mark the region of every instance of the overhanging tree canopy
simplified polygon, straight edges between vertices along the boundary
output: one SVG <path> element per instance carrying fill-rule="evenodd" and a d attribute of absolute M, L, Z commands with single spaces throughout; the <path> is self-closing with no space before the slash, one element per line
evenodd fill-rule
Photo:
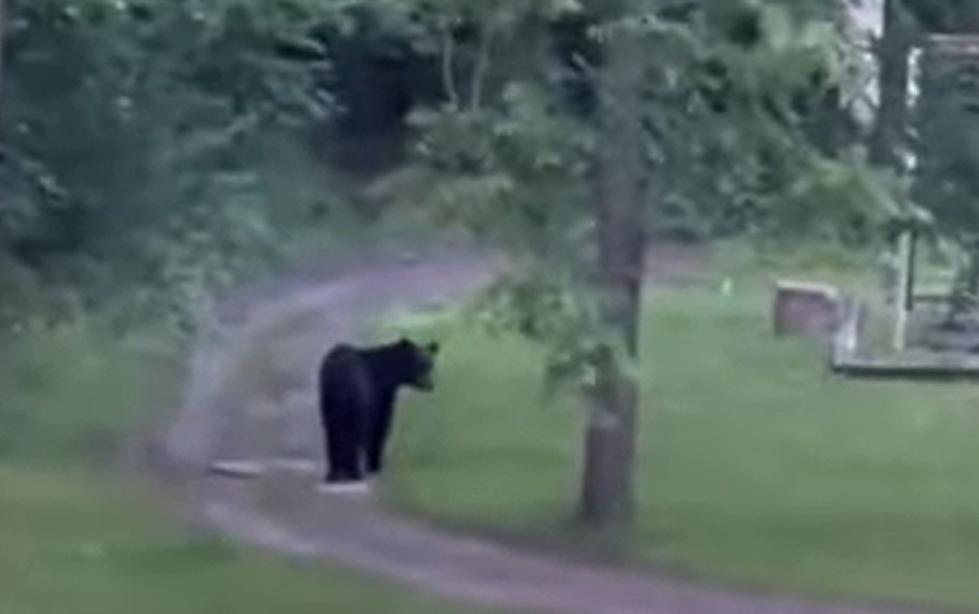
<path fill-rule="evenodd" d="M 843 113 L 838 86 L 846 78 L 844 48 L 838 36 L 839 13 L 822 2 L 509 2 L 500 0 L 470 10 L 462 3 L 400 3 L 419 45 L 441 56 L 446 104 L 413 114 L 418 139 L 414 164 L 387 181 L 389 193 L 429 203 L 443 220 L 462 224 L 507 246 L 520 263 L 493 295 L 500 320 L 551 347 L 550 373 L 581 386 L 590 408 L 581 509 L 585 517 L 601 524 L 628 519 L 631 501 L 632 450 L 637 407 L 635 343 L 641 299 L 645 244 L 665 209 L 676 206 L 739 217 L 740 228 L 763 234 L 773 228 L 859 239 L 892 211 L 896 202 L 845 140 L 816 142 L 814 124 L 828 109 Z"/>

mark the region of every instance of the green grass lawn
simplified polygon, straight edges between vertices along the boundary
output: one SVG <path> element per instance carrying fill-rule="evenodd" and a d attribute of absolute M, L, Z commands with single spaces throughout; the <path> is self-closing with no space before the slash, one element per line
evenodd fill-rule
<path fill-rule="evenodd" d="M 204 536 L 192 536 L 158 511 L 151 494 L 139 487 L 124 486 L 86 470 L 53 470 L 0 465 L 0 614 L 95 614 L 134 613 L 154 614 L 235 612 L 239 614 L 357 612 L 384 614 L 481 611 L 467 606 L 454 606 L 407 589 L 333 567 L 318 565 L 296 566 Z"/>
<path fill-rule="evenodd" d="M 339 612 L 394 613 L 474 612 L 479 610 L 431 598 L 410 589 L 332 567 L 308 564 L 301 567 L 199 534 L 192 534 L 166 513 L 151 485 L 124 480 L 110 468 L 118 442 L 146 417 L 146 410 L 163 410 L 173 399 L 176 364 L 159 353 L 154 357 L 83 331 L 29 333 L 0 340 L 0 614 L 154 614 L 255 613 L 286 612 L 290 614 Z"/>
<path fill-rule="evenodd" d="M 656 292 L 650 299 L 642 330 L 643 394 L 640 440 L 638 527 L 630 549 L 635 561 L 736 582 L 801 590 L 815 594 L 846 594 L 979 608 L 979 387 L 963 384 L 888 383 L 837 379 L 827 373 L 822 350 L 807 342 L 775 340 L 769 330 L 770 289 L 755 273 L 739 278 L 734 296 L 724 298 L 708 287 Z M 528 540 L 559 541 L 580 549 L 582 536 L 566 527 L 575 502 L 583 412 L 571 398 L 542 401 L 540 352 L 514 337 L 493 338 L 459 319 L 448 317 L 431 321 L 395 322 L 390 327 L 445 340 L 435 396 L 407 395 L 394 442 L 392 501 L 399 508 L 452 525 Z"/>

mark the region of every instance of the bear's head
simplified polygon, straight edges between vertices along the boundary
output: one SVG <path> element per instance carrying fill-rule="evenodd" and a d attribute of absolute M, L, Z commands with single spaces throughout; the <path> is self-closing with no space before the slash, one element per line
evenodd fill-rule
<path fill-rule="evenodd" d="M 403 383 L 413 388 L 425 391 L 430 391 L 434 389 L 434 361 L 440 349 L 439 344 L 434 342 L 423 345 L 418 344 L 402 337 L 395 345 Z"/>

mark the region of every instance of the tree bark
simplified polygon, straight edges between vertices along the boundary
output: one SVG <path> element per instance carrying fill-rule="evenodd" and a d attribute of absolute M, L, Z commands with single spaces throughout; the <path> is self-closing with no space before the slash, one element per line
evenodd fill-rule
<path fill-rule="evenodd" d="M 0 118 L 2 118 L 2 103 L 4 91 L 3 85 L 4 69 L 4 49 L 6 41 L 5 33 L 6 31 L 6 0 L 0 0 Z"/>
<path fill-rule="evenodd" d="M 499 17 L 495 11 L 490 13 L 480 27 L 480 33 L 475 64 L 473 71 L 470 89 L 469 109 L 475 111 L 481 107 L 484 85 L 490 65 L 490 58 L 497 27 L 497 21 Z"/>
<path fill-rule="evenodd" d="M 591 406 L 586 436 L 580 507 L 581 518 L 588 524 L 604 528 L 626 525 L 632 519 L 635 502 L 634 482 L 638 389 L 634 367 L 638 360 L 638 340 L 645 247 L 645 238 L 643 209 L 645 192 L 642 127 L 639 117 L 639 87 L 642 76 L 640 56 L 633 55 L 629 45 L 618 46 L 610 51 L 605 73 L 608 88 L 599 112 L 600 143 L 595 169 L 595 208 L 598 248 L 598 285 L 601 296 L 603 324 L 609 340 L 595 358 L 596 384 L 591 397 Z"/>
<path fill-rule="evenodd" d="M 883 31 L 878 51 L 880 101 L 870 145 L 871 160 L 875 164 L 888 167 L 899 173 L 903 172 L 904 168 L 901 152 L 906 142 L 905 136 L 908 120 L 908 95 L 909 75 L 908 62 L 911 45 L 910 24 L 901 0 L 885 0 L 884 9 Z"/>
<path fill-rule="evenodd" d="M 627 165 L 617 166 L 609 159 L 599 169 L 597 204 L 599 243 L 599 285 L 602 296 L 604 325 L 611 338 L 595 357 L 596 385 L 592 395 L 589 422 L 587 428 L 581 499 L 581 514 L 586 523 L 602 526 L 622 525 L 631 521 L 634 504 L 635 443 L 639 394 L 634 367 L 638 361 L 638 340 L 641 300 L 644 242 L 641 210 L 637 192 L 628 186 L 637 179 Z"/>

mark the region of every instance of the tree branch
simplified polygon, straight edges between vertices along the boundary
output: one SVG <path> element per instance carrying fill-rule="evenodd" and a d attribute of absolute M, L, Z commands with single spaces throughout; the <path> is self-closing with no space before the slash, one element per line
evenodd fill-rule
<path fill-rule="evenodd" d="M 459 96 L 455 81 L 454 68 L 455 44 L 450 22 L 446 22 L 443 27 L 442 32 L 442 51 L 441 55 L 442 63 L 442 75 L 443 87 L 448 98 L 450 105 L 454 108 L 458 108 L 459 102 Z"/>
<path fill-rule="evenodd" d="M 478 51 L 471 84 L 469 105 L 472 110 L 476 110 L 480 107 L 484 83 L 488 72 L 493 40 L 499 21 L 499 11 L 494 11 L 482 25 Z"/>

